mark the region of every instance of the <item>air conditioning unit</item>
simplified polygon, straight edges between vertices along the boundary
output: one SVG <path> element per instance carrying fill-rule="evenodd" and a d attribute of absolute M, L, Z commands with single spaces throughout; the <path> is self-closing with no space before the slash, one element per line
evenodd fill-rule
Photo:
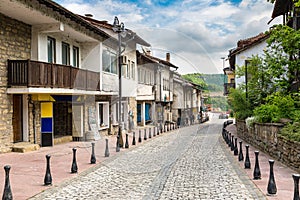
<path fill-rule="evenodd" d="M 127 64 L 127 56 L 121 56 L 121 64 L 123 65 Z"/>

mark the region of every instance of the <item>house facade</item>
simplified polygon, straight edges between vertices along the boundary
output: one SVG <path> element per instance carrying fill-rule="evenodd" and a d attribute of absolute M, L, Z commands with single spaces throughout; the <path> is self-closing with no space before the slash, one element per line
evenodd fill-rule
<path fill-rule="evenodd" d="M 229 59 L 229 67 L 224 68 L 223 70 L 225 75 L 227 75 L 227 81 L 224 85 L 224 95 L 228 95 L 229 91 L 230 88 L 234 88 L 239 87 L 242 83 L 246 85 L 247 85 L 247 65 L 253 56 L 259 56 L 263 55 L 263 53 L 267 45 L 266 41 L 269 36 L 270 35 L 263 33 L 261 33 L 253 37 L 238 41 L 237 43 L 237 47 L 233 49 L 229 50 L 228 61 Z M 240 77 L 239 78 L 235 76 L 235 70 L 239 67 L 243 67 L 241 66 L 245 66 L 245 75 Z"/>

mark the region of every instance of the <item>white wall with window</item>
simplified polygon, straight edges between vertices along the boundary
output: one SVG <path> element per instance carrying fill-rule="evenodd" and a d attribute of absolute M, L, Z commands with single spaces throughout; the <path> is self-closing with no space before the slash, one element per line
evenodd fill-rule
<path fill-rule="evenodd" d="M 113 125 L 117 125 L 119 123 L 118 119 L 119 121 L 119 102 L 117 102 L 113 104 L 111 108 L 112 112 L 111 114 L 112 122 Z M 127 122 L 128 112 L 128 110 L 127 101 L 122 101 L 121 104 L 121 122 Z"/>
<path fill-rule="evenodd" d="M 109 122 L 109 102 L 98 102 L 96 103 L 97 115 L 97 122 L 99 129 L 100 130 L 109 128 L 110 123 Z"/>

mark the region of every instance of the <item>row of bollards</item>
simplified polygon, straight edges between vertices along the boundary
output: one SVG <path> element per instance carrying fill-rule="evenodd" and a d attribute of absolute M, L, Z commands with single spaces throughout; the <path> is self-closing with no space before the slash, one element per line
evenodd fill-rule
<path fill-rule="evenodd" d="M 155 136 L 171 130 L 178 129 L 179 127 L 174 124 L 168 124 L 170 125 L 158 126 L 153 128 L 149 128 L 148 134 L 148 138 L 147 139 L 146 129 L 144 129 L 144 140 L 150 139 Z M 5 173 L 5 184 L 3 193 L 2 200 L 12 200 L 13 198 L 10 183 L 9 177 L 9 173 L 11 168 L 8 164 L 4 167 Z M 52 177 L 50 167 L 50 161 L 51 155 L 46 155 L 46 172 L 44 178 L 44 184 L 45 186 L 52 185 Z M 73 157 L 71 167 L 71 173 L 77 173 L 78 171 L 77 161 L 76 157 L 76 153 L 77 149 L 73 147 L 72 152 L 73 152 L 72 157 Z M 96 164 L 95 145 L 94 141 L 91 144 L 91 152 L 90 163 L 92 164 Z M 108 139 L 105 139 L 106 144 L 105 145 L 105 151 L 104 156 L 108 158 L 110 154 L 108 144 Z M 116 148 L 116 152 L 120 152 L 119 138 L 119 134 L 117 137 Z M 128 134 L 126 134 L 125 148 L 129 148 Z M 136 145 L 135 131 L 134 133 L 133 131 L 132 143 L 130 144 L 135 145 Z M 142 130 L 139 130 L 138 141 L 140 143 L 142 142 L 141 131 Z"/>
<path fill-rule="evenodd" d="M 226 126 L 232 123 L 231 120 L 229 120 L 224 122 L 223 127 L 222 134 L 223 138 L 227 144 L 231 151 L 234 151 L 234 155 L 239 157 L 238 158 L 238 162 L 239 161 L 244 161 L 244 167 L 246 169 L 251 169 L 251 164 L 249 156 L 249 145 L 245 145 L 246 150 L 245 161 L 244 160 L 244 158 L 242 146 L 242 141 L 239 141 L 239 150 L 237 147 L 237 140 L 238 138 L 233 135 L 228 131 L 226 130 Z M 269 178 L 267 188 L 267 195 L 276 195 L 277 191 L 277 190 L 274 173 L 274 169 L 273 169 L 275 161 L 271 159 L 269 159 L 269 165 L 270 169 L 269 174 Z M 261 173 L 260 169 L 258 155 L 259 157 L 259 151 L 254 151 L 255 157 L 255 162 L 253 174 L 253 180 L 257 180 L 261 179 Z M 299 183 L 300 175 L 298 174 L 293 174 L 292 176 L 294 183 L 294 195 L 293 200 L 300 200 L 299 193 Z"/>

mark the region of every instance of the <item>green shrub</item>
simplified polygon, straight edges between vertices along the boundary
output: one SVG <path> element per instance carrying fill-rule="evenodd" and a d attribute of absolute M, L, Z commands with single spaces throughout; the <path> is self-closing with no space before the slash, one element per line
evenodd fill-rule
<path fill-rule="evenodd" d="M 264 123 L 271 122 L 278 122 L 280 118 L 279 117 L 279 108 L 275 105 L 270 105 L 266 104 L 255 108 L 254 110 L 254 114 L 256 117 L 258 122 Z"/>
<path fill-rule="evenodd" d="M 293 141 L 295 141 L 300 142 L 300 124 L 299 122 L 295 122 L 291 124 L 288 124 L 280 130 L 279 135 L 281 135 L 287 139 Z"/>

